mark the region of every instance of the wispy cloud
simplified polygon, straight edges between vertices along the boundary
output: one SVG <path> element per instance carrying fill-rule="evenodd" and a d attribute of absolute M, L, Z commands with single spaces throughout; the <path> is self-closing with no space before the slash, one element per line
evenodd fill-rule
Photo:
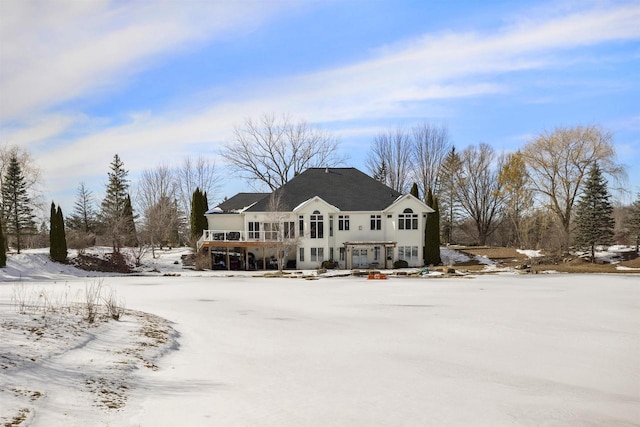
<path fill-rule="evenodd" d="M 33 2 L 0 2 L 3 19 L 2 40 L 12 40 L 7 48 L 3 42 L 0 89 L 7 102 L 2 102 L 1 118 L 22 123 L 24 128 L 5 129 L 3 139 L 65 139 L 66 143 L 42 150 L 48 161 L 47 174 L 58 179 L 54 185 L 74 189 L 79 178 L 104 173 L 113 154 L 118 152 L 133 170 L 169 161 L 188 154 L 191 147 L 209 147 L 212 154 L 231 136 L 233 125 L 245 117 L 270 112 L 292 112 L 314 122 L 348 122 L 352 120 L 396 117 L 442 115 L 443 108 L 431 101 L 479 97 L 508 92 L 513 88 L 500 77 L 508 73 L 545 69 L 576 61 L 571 50 L 613 41 L 640 40 L 640 6 L 634 3 L 595 8 L 544 19 L 523 18 L 493 32 L 437 33 L 380 47 L 365 61 L 308 74 L 288 76 L 278 79 L 248 82 L 222 91 L 226 95 L 211 103 L 190 107 L 188 100 L 172 100 L 180 109 L 150 113 L 129 112 L 132 120 L 120 125 L 91 129 L 91 133 L 70 136 L 67 132 L 79 113 L 55 108 L 67 101 L 108 89 L 161 58 L 219 37 L 229 37 L 228 31 L 244 31 L 276 13 L 273 2 L 251 2 L 252 7 L 232 7 L 232 2 L 188 2 L 189 7 L 179 7 L 177 2 L 112 3 L 105 1 L 58 3 L 54 2 L 37 3 L 38 12 Z M 40 113 L 46 118 L 26 121 L 20 120 Z M 76 155 L 81 152 L 87 153 L 81 160 Z M 201 90 L 218 91 L 217 86 Z"/>
<path fill-rule="evenodd" d="M 5 101 L 0 104 L 0 116 L 3 121 L 24 117 L 82 96 L 117 85 L 140 70 L 150 66 L 163 55 L 169 55 L 216 37 L 228 37 L 228 32 L 243 33 L 267 19 L 279 9 L 278 4 L 253 3 L 251 8 L 235 6 L 229 2 L 192 2 L 186 3 L 169 1 L 137 2 L 82 1 L 24 1 L 0 1 L 2 48 L 0 52 L 1 71 L 0 90 Z"/>

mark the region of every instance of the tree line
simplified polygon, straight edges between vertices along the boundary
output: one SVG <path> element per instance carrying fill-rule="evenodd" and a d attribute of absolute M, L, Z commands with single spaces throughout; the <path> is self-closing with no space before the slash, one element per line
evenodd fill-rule
<path fill-rule="evenodd" d="M 596 126 L 561 127 L 540 133 L 515 152 L 500 153 L 485 142 L 458 150 L 452 141 L 446 126 L 424 122 L 410 128 L 398 128 L 379 132 L 372 141 L 364 161 L 369 175 L 396 190 L 405 193 L 409 191 L 436 211 L 427 217 L 427 242 L 436 242 L 436 248 L 425 248 L 425 264 L 439 263 L 438 243 L 492 245 L 543 249 L 563 253 L 572 248 L 593 249 L 594 245 L 614 242 L 638 245 L 640 233 L 640 197 L 630 206 L 612 206 L 606 176 L 618 182 L 624 179 L 624 168 L 617 161 L 611 133 Z M 10 246 L 19 252 L 22 248 L 50 246 L 53 259 L 66 258 L 66 246 L 80 249 L 97 244 L 111 246 L 115 253 L 128 246 L 158 247 L 195 244 L 207 224 L 203 217 L 221 182 L 215 163 L 204 158 L 187 158 L 177 167 L 162 165 L 143 171 L 133 186 L 123 161 L 117 153 L 110 164 L 104 198 L 98 205 L 92 191 L 82 182 L 78 185 L 76 200 L 65 221 L 62 217 L 62 208 L 52 203 L 48 223 L 44 218 L 44 197 L 39 193 L 40 171 L 28 152 L 12 146 L 1 146 L 0 151 L 0 215 L 1 265 Z M 309 167 L 331 167 L 343 165 L 347 158 L 339 154 L 340 142 L 332 135 L 301 120 L 296 121 L 287 116 L 264 115 L 258 119 L 248 119 L 234 128 L 234 138 L 224 146 L 221 153 L 235 175 L 246 178 L 254 189 L 276 189 Z M 585 231 L 603 229 L 594 237 Z"/>
<path fill-rule="evenodd" d="M 76 199 L 73 208 L 64 220 L 61 206 L 52 202 L 48 218 L 43 214 L 42 197 L 38 192 L 39 171 L 28 154 L 17 147 L 3 146 L 0 152 L 0 185 L 1 189 L 0 210 L 0 267 L 5 265 L 7 252 L 10 248 L 19 253 L 23 248 L 44 247 L 49 246 L 51 259 L 62 262 L 66 260 L 68 247 L 81 250 L 94 245 L 111 246 L 114 254 L 119 254 L 123 247 L 142 247 L 151 249 L 155 258 L 155 248 L 194 244 L 207 226 L 204 214 L 208 208 L 207 191 L 215 191 L 220 182 L 213 163 L 203 158 L 186 158 L 175 170 L 163 165 L 143 171 L 133 187 L 123 161 L 117 153 L 110 164 L 104 199 L 98 204 L 92 191 L 82 181 L 78 186 Z M 135 208 L 132 199 L 136 200 Z"/>

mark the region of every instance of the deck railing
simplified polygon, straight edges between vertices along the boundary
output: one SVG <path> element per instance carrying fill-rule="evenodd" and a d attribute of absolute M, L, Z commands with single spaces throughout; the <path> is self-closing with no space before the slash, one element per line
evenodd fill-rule
<path fill-rule="evenodd" d="M 202 235 L 197 243 L 197 247 L 200 248 L 207 242 L 273 242 L 278 240 L 278 233 L 273 231 L 251 231 L 247 232 L 242 230 L 204 230 Z"/>

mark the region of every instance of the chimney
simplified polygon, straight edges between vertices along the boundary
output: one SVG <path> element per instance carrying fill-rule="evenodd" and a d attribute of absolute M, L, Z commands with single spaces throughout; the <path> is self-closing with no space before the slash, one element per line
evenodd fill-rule
<path fill-rule="evenodd" d="M 329 169 L 327 166 L 325 169 L 325 173 L 328 174 L 329 173 Z"/>

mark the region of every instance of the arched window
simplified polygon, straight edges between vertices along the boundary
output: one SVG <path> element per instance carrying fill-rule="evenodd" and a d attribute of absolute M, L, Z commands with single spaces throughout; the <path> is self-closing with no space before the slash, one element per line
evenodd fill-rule
<path fill-rule="evenodd" d="M 398 228 L 401 230 L 418 230 L 418 215 L 414 213 L 412 209 L 406 208 L 401 215 L 399 214 Z"/>

